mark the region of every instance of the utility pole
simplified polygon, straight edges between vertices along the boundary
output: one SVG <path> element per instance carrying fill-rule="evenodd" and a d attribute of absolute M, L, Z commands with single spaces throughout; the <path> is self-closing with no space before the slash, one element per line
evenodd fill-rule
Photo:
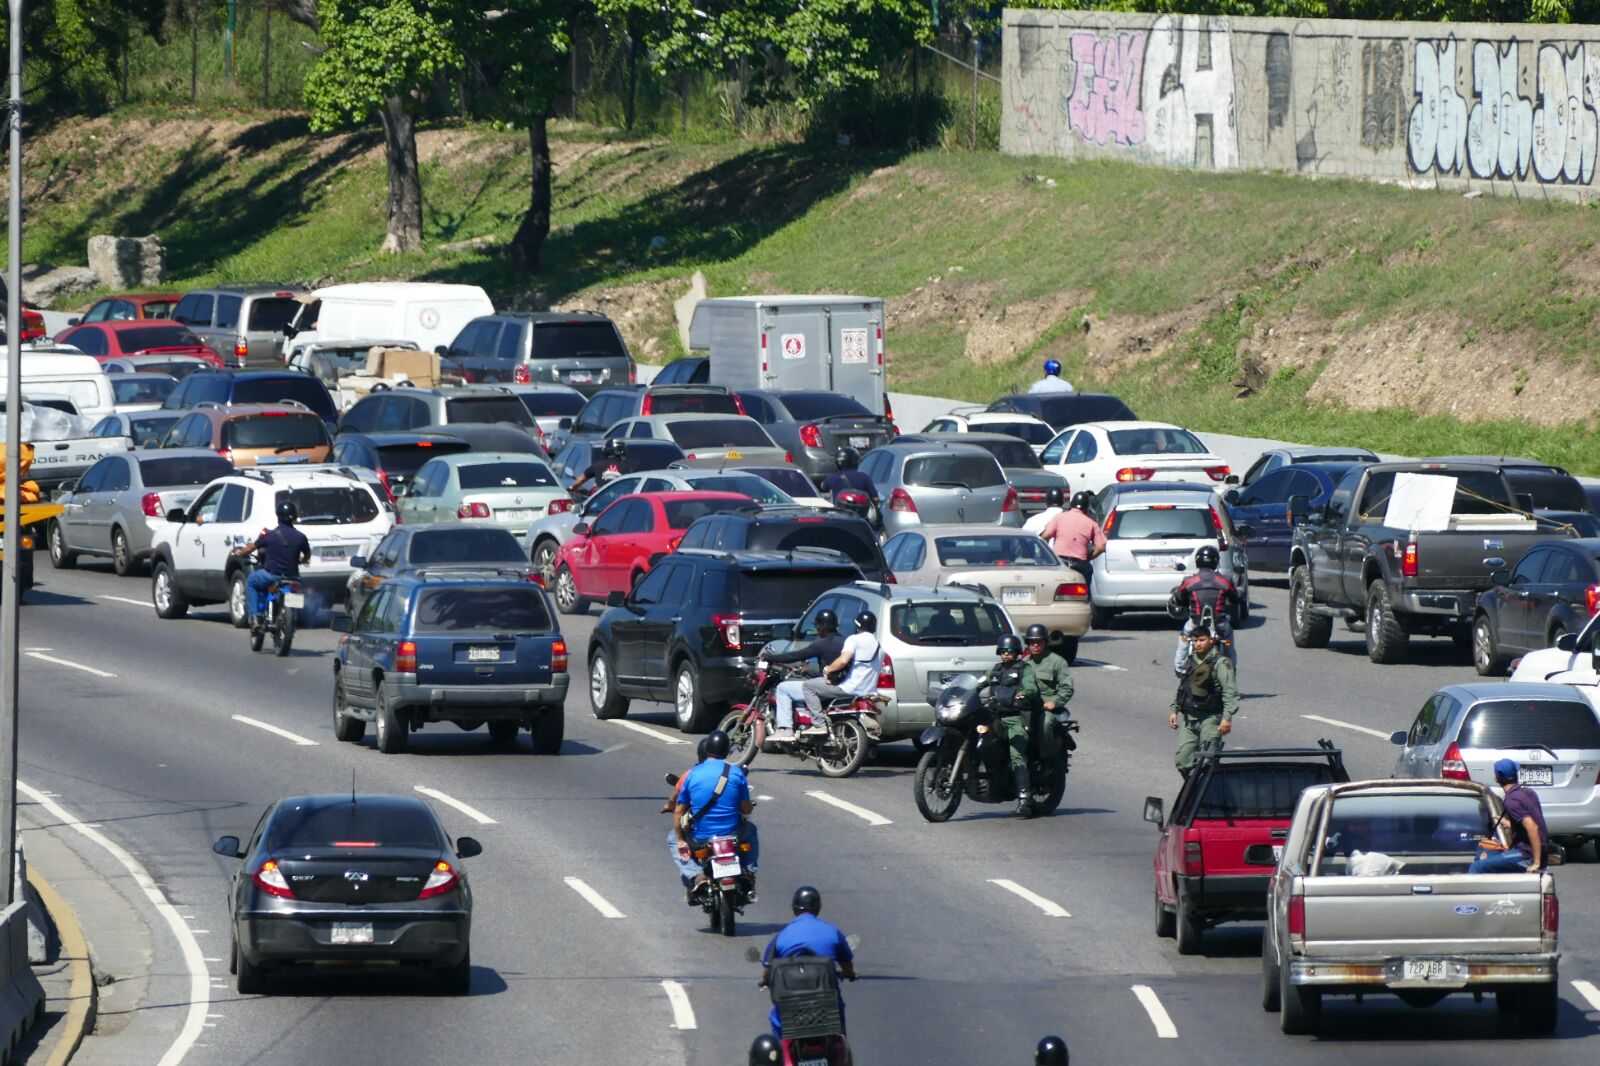
<path fill-rule="evenodd" d="M 19 631 L 21 532 L 21 389 L 20 385 L 22 314 L 21 302 L 22 86 L 22 0 L 9 0 L 9 105 L 7 113 L 10 152 L 9 255 L 6 319 L 6 387 L 4 513 L 3 570 L 0 574 L 0 850 L 5 856 L 2 874 L 6 904 L 14 903 L 15 873 L 17 738 L 20 646 Z"/>

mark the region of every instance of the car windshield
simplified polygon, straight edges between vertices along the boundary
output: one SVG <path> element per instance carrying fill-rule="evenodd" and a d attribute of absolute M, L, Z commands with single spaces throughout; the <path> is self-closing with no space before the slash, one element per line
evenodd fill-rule
<path fill-rule="evenodd" d="M 991 567 L 1014 566 L 1060 566 L 1059 559 L 1046 543 L 1035 535 L 982 535 L 941 537 L 935 539 L 940 566 Z"/>
<path fill-rule="evenodd" d="M 1411 856 L 1453 856 L 1466 863 L 1475 852 L 1478 839 L 1490 830 L 1492 818 L 1481 798 L 1476 794 L 1442 795 L 1396 793 L 1381 795 L 1348 795 L 1334 799 L 1320 865 L 1312 875 L 1343 875 L 1354 852 L 1377 852 L 1396 858 Z"/>
<path fill-rule="evenodd" d="M 765 506 L 792 504 L 796 501 L 763 477 L 747 474 L 719 474 L 707 477 L 688 477 L 684 479 L 695 489 L 705 491 L 730 492 L 741 494 Z"/>
<path fill-rule="evenodd" d="M 442 844 L 436 820 L 426 809 L 408 806 L 364 805 L 357 801 L 282 809 L 272 821 L 266 845 L 271 850 L 351 846 L 436 848 Z"/>
<path fill-rule="evenodd" d="M 347 486 L 317 486 L 277 491 L 274 504 L 290 501 L 296 503 L 299 513 L 298 525 L 327 525 L 360 524 L 375 520 L 380 512 L 373 494 L 365 487 Z"/>
<path fill-rule="evenodd" d="M 552 631 L 552 622 L 541 591 L 533 585 L 510 586 L 426 588 L 421 592 L 414 613 L 413 632 L 417 634 L 432 633 L 478 632 L 518 634 L 545 634 Z"/>
<path fill-rule="evenodd" d="M 751 529 L 748 549 L 786 552 L 809 548 L 838 552 L 850 561 L 865 569 L 880 569 L 884 566 L 881 550 L 866 524 L 823 519 L 802 519 L 792 524 L 788 522 L 756 525 Z"/>
<path fill-rule="evenodd" d="M 800 567 L 787 567 L 780 570 L 745 570 L 739 572 L 735 608 L 754 614 L 799 617 L 816 598 L 838 586 L 856 578 L 856 574 L 833 567 L 817 570 Z"/>
<path fill-rule="evenodd" d="M 149 374 L 137 374 L 111 381 L 115 404 L 161 403 L 178 384 L 177 379 L 165 375 Z"/>
<path fill-rule="evenodd" d="M 1307 787 L 1330 782 L 1334 779 L 1331 769 L 1326 763 L 1294 766 L 1233 765 L 1221 763 L 1211 778 L 1195 809 L 1194 819 L 1291 819 L 1301 791 Z"/>
<path fill-rule="evenodd" d="M 507 422 L 522 426 L 534 426 L 535 422 L 527 407 L 515 397 L 510 395 L 475 397 L 458 397 L 447 400 L 445 406 L 447 421 L 455 423 L 486 423 Z"/>
<path fill-rule="evenodd" d="M 1209 511 L 1197 508 L 1162 505 L 1147 508 L 1117 509 L 1112 526 L 1107 531 L 1108 538 L 1125 540 L 1182 539 L 1199 539 L 1214 538 L 1217 534 L 1211 522 Z"/>
<path fill-rule="evenodd" d="M 992 457 L 966 454 L 916 456 L 906 463 L 904 479 L 909 486 L 944 487 L 975 489 L 998 486 L 1006 482 L 999 465 Z"/>
<path fill-rule="evenodd" d="M 138 460 L 141 480 L 146 488 L 203 485 L 232 472 L 232 463 L 219 456 L 186 456 L 161 458 L 142 458 Z"/>
<path fill-rule="evenodd" d="M 387 473 L 407 477 L 414 475 L 421 465 L 430 459 L 445 455 L 457 454 L 469 451 L 471 446 L 462 441 L 429 441 L 398 444 L 381 444 L 376 446 L 381 469 Z"/>
<path fill-rule="evenodd" d="M 453 524 L 441 529 L 426 529 L 411 534 L 407 551 L 407 562 L 418 565 L 435 564 L 512 563 L 527 563 L 527 556 L 510 530 L 492 527 L 475 527 L 463 524 Z"/>
<path fill-rule="evenodd" d="M 992 647 L 1002 635 L 1012 632 L 1011 626 L 997 605 L 976 601 L 932 601 L 897 604 L 890 610 L 890 633 L 895 639 L 907 644 L 929 646 L 945 645 L 976 646 L 986 645 Z"/>
<path fill-rule="evenodd" d="M 801 393 L 790 395 L 779 395 L 777 398 L 795 421 L 806 422 L 841 415 L 864 417 L 872 417 L 872 413 L 853 398 L 834 393 Z"/>
<path fill-rule="evenodd" d="M 199 345 L 203 343 L 194 333 L 179 324 L 134 327 L 117 331 L 118 342 L 123 352 L 133 352 L 155 348 Z"/>
<path fill-rule="evenodd" d="M 330 443 L 326 424 L 314 414 L 292 414 L 268 415 L 264 414 L 235 418 L 224 424 L 223 447 L 246 449 L 267 448 L 308 448 L 324 446 Z"/>
<path fill-rule="evenodd" d="M 684 449 L 701 448 L 772 447 L 772 442 L 763 429 L 753 421 L 729 418 L 723 419 L 685 420 L 667 423 L 666 430 L 678 446 Z"/>
<path fill-rule="evenodd" d="M 365 370 L 369 359 L 370 346 L 342 347 L 329 345 L 314 347 L 306 358 L 307 364 L 314 370 L 322 370 L 317 361 L 326 362 L 339 376 Z"/>
<path fill-rule="evenodd" d="M 325 419 L 334 419 L 337 413 L 327 389 L 318 379 L 297 374 L 240 380 L 235 383 L 231 404 L 267 404 L 288 401 L 298 402 Z"/>
<path fill-rule="evenodd" d="M 275 297 L 257 297 L 251 303 L 247 328 L 249 332 L 283 332 L 295 316 L 301 306 L 300 301 L 291 297 Z"/>
<path fill-rule="evenodd" d="M 582 394 L 575 392 L 520 392 L 515 394 L 534 418 L 570 416 L 575 415 L 584 405 L 587 399 Z"/>
<path fill-rule="evenodd" d="M 180 414 L 170 415 L 130 416 L 128 420 L 130 435 L 136 448 L 158 447 L 168 430 L 184 415 Z"/>
<path fill-rule="evenodd" d="M 1027 443 L 1020 441 L 999 441 L 982 440 L 970 442 L 988 452 L 1004 467 L 1036 469 L 1042 469 L 1041 460 Z"/>
<path fill-rule="evenodd" d="M 627 354 L 614 326 L 610 322 L 577 320 L 568 322 L 535 323 L 534 328 L 533 358 L 540 360 L 549 359 L 596 358 L 622 358 Z"/>
<path fill-rule="evenodd" d="M 687 529 L 692 522 L 705 515 L 730 511 L 751 511 L 755 509 L 753 503 L 745 500 L 711 499 L 670 499 L 663 502 L 668 526 L 675 530 Z"/>
<path fill-rule="evenodd" d="M 1196 455 L 1208 454 L 1206 447 L 1197 437 L 1185 430 L 1169 428 L 1139 428 L 1141 429 L 1112 430 L 1107 433 L 1113 452 L 1119 455 L 1191 454 Z"/>
<path fill-rule="evenodd" d="M 645 398 L 649 405 L 648 414 L 654 415 L 677 414 L 719 414 L 736 415 L 740 413 L 736 399 L 732 394 L 724 391 L 673 391 L 649 392 Z"/>
<path fill-rule="evenodd" d="M 1591 751 L 1600 750 L 1600 720 L 1591 706 L 1585 701 L 1537 699 L 1501 699 L 1477 704 L 1471 708 L 1463 721 L 1459 736 L 1460 746 L 1477 749 L 1575 749 Z"/>
<path fill-rule="evenodd" d="M 542 487 L 554 487 L 557 483 L 551 471 L 543 463 L 501 461 L 463 464 L 458 467 L 458 479 L 462 490 L 504 489 Z"/>
<path fill-rule="evenodd" d="M 790 498 L 813 497 L 818 496 L 818 490 L 804 473 L 794 468 L 750 468 L 748 472 L 774 485 Z"/>

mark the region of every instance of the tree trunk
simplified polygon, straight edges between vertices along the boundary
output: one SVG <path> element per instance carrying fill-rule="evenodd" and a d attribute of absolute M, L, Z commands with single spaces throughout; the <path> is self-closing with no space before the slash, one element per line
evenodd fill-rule
<path fill-rule="evenodd" d="M 380 113 L 385 139 L 385 156 L 388 180 L 387 231 L 381 250 L 392 253 L 416 250 L 422 246 L 422 201 L 416 142 L 415 117 L 406 110 L 404 97 L 394 96 L 386 99 Z"/>
<path fill-rule="evenodd" d="M 625 130 L 632 131 L 636 117 L 636 102 L 639 77 L 640 35 L 631 18 L 626 47 L 624 118 Z"/>
<path fill-rule="evenodd" d="M 517 270 L 529 273 L 537 273 L 543 244 L 549 234 L 551 210 L 551 167 L 547 127 L 550 110 L 544 109 L 530 119 L 529 131 L 532 174 L 530 207 L 513 238 L 510 249 L 514 266 Z"/>

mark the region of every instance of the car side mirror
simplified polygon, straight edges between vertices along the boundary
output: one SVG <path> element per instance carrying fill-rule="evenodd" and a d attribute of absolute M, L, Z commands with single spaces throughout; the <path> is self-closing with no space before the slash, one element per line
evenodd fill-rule
<path fill-rule="evenodd" d="M 1235 486 L 1241 484 L 1241 479 L 1239 475 L 1235 474 L 1229 474 L 1224 479 L 1224 484 Z"/>
<path fill-rule="evenodd" d="M 232 858 L 240 858 L 245 857 L 240 849 L 240 840 L 237 836 L 226 835 L 216 839 L 212 849 L 217 854 Z"/>
<path fill-rule="evenodd" d="M 1255 534 L 1255 529 L 1253 525 L 1248 523 L 1236 523 L 1234 527 L 1236 533 L 1240 538 L 1247 539 Z"/>
<path fill-rule="evenodd" d="M 1164 805 L 1162 800 L 1156 797 L 1147 797 L 1144 803 L 1143 819 L 1156 825 L 1158 829 L 1164 827 Z"/>
<path fill-rule="evenodd" d="M 1508 571 L 1504 569 L 1496 569 L 1490 573 L 1489 578 L 1492 585 L 1499 586 L 1505 586 L 1509 584 L 1510 580 L 1510 576 Z"/>
<path fill-rule="evenodd" d="M 558 429 L 563 430 L 571 430 L 573 426 L 573 421 L 571 417 L 561 417 L 558 422 Z"/>
<path fill-rule="evenodd" d="M 1254 844 L 1248 846 L 1245 850 L 1243 858 L 1245 865 L 1269 867 L 1276 867 L 1278 863 L 1278 858 L 1273 849 L 1275 845 L 1267 844 Z"/>
<path fill-rule="evenodd" d="M 627 594 L 619 590 L 612 590 L 607 594 L 606 605 L 610 607 L 624 606 L 627 599 Z"/>
<path fill-rule="evenodd" d="M 1287 509 L 1286 516 L 1290 527 L 1309 517 L 1309 496 L 1303 495 L 1291 495 L 1287 502 Z"/>
<path fill-rule="evenodd" d="M 1591 650 L 1591 669 L 1598 674 L 1600 674 L 1600 640 L 1597 640 Z M 1577 651 L 1575 646 L 1574 651 Z"/>
<path fill-rule="evenodd" d="M 1226 491 L 1223 495 L 1224 502 L 1231 506 L 1235 506 L 1239 505 L 1242 498 L 1241 494 L 1238 489 L 1234 488 Z"/>
<path fill-rule="evenodd" d="M 1535 503 L 1533 495 L 1528 493 L 1515 493 L 1514 498 L 1517 508 L 1523 511 L 1531 514 L 1535 509 Z"/>
<path fill-rule="evenodd" d="M 680 776 L 674 773 L 669 772 L 664 775 L 665 782 L 670 786 L 676 786 L 680 780 Z"/>
<path fill-rule="evenodd" d="M 1557 639 L 1556 644 L 1556 648 L 1561 651 L 1569 653 L 1578 651 L 1578 635 L 1573 633 L 1563 633 Z"/>
<path fill-rule="evenodd" d="M 188 517 L 185 509 L 180 507 L 170 509 L 165 512 L 165 517 L 169 522 L 181 524 L 187 521 Z"/>
<path fill-rule="evenodd" d="M 63 482 L 57 489 L 58 493 L 68 493 L 77 491 L 77 480 L 74 479 Z"/>
<path fill-rule="evenodd" d="M 349 612 L 339 611 L 330 614 L 330 628 L 332 632 L 349 633 L 353 631 L 353 620 Z"/>
<path fill-rule="evenodd" d="M 456 852 L 459 858 L 466 859 L 481 855 L 483 851 L 481 843 L 475 838 L 463 836 L 456 839 Z"/>
<path fill-rule="evenodd" d="M 368 561 L 365 556 L 357 555 L 350 558 L 350 566 L 354 569 L 367 569 Z"/>
<path fill-rule="evenodd" d="M 68 327 L 74 327 L 81 324 L 82 318 L 76 316 L 68 318 L 67 323 Z"/>
<path fill-rule="evenodd" d="M 584 536 L 589 534 L 590 530 L 590 525 L 586 522 L 580 522 L 573 527 L 572 533 L 576 536 Z"/>
<path fill-rule="evenodd" d="M 447 346 L 443 345 L 437 345 L 433 350 L 435 354 L 444 357 L 449 355 L 449 350 Z"/>

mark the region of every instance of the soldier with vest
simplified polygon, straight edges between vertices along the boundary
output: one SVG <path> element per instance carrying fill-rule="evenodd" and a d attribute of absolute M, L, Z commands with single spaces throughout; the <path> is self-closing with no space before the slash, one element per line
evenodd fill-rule
<path fill-rule="evenodd" d="M 1197 628 L 1190 637 L 1192 654 L 1181 675 L 1169 718 L 1171 728 L 1183 731 L 1174 761 L 1181 774 L 1186 776 L 1196 763 L 1201 748 L 1212 745 L 1231 732 L 1231 719 L 1239 707 L 1239 698 L 1233 665 L 1222 653 L 1214 628 Z"/>
<path fill-rule="evenodd" d="M 995 702 L 995 725 L 1005 739 L 1017 793 L 1016 813 L 1022 817 L 1032 817 L 1031 794 L 1027 755 L 1028 736 L 1025 722 L 1039 703 L 1039 688 L 1032 664 L 1024 658 L 1022 640 L 1014 634 L 1006 634 L 999 639 L 996 649 L 1002 660 L 992 667 L 988 676 L 991 694 Z"/>
<path fill-rule="evenodd" d="M 1043 756 L 1055 755 L 1057 733 L 1052 724 L 1064 725 L 1071 719 L 1067 704 L 1074 694 L 1075 686 L 1070 667 L 1065 658 L 1048 649 L 1048 628 L 1038 623 L 1028 626 L 1025 636 L 1028 663 L 1034 674 L 1039 691 L 1039 705 L 1029 724 Z"/>

